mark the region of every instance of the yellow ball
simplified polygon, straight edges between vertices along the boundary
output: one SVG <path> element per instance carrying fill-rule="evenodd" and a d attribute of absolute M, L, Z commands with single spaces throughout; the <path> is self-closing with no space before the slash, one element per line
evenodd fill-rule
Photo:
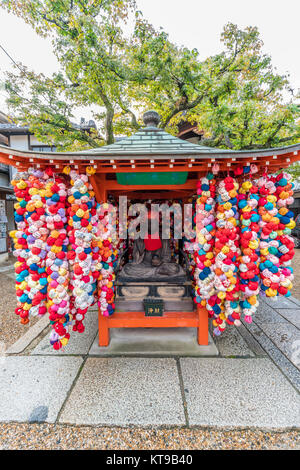
<path fill-rule="evenodd" d="M 51 233 L 51 237 L 56 238 L 60 237 L 59 236 L 59 232 L 57 230 L 53 230 Z"/>
<path fill-rule="evenodd" d="M 16 184 L 18 185 L 16 185 L 18 189 L 25 189 L 27 187 L 27 183 L 23 180 L 21 180 Z"/>
<path fill-rule="evenodd" d="M 258 248 L 259 244 L 258 240 L 252 240 L 249 242 L 249 246 L 251 249 L 255 249 L 254 250 Z"/>
<path fill-rule="evenodd" d="M 292 220 L 289 222 L 290 223 L 286 225 L 287 228 L 292 229 L 296 226 L 296 224 L 294 220 Z"/>
<path fill-rule="evenodd" d="M 82 218 L 84 215 L 84 211 L 82 209 L 78 209 L 76 213 L 76 216 Z"/>
<path fill-rule="evenodd" d="M 226 277 L 231 278 L 233 275 L 233 271 L 231 270 L 227 270 L 229 271 L 225 272 Z"/>
<path fill-rule="evenodd" d="M 251 181 L 246 181 L 242 183 L 242 188 L 247 191 L 249 191 L 251 189 L 252 185 Z"/>
<path fill-rule="evenodd" d="M 62 346 L 66 346 L 68 343 L 68 339 L 64 337 L 65 338 L 61 338 L 60 341 L 62 345 Z"/>
<path fill-rule="evenodd" d="M 38 194 L 38 189 L 36 188 L 30 188 L 28 192 L 29 192 L 30 195 L 34 195 Z"/>

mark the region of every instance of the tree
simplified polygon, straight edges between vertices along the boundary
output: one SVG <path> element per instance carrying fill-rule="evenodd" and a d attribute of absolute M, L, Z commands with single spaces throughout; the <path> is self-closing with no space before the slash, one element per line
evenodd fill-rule
<path fill-rule="evenodd" d="M 240 31 L 236 25 L 227 24 L 222 34 L 224 50 L 219 54 L 200 62 L 198 51 L 176 46 L 169 39 L 166 33 L 151 26 L 137 9 L 134 0 L 2 0 L 1 6 L 20 16 L 40 34 L 52 38 L 54 50 L 61 66 L 61 72 L 49 78 L 29 71 L 24 65 L 18 63 L 18 71 L 6 75 L 5 87 L 9 95 L 8 102 L 17 120 L 28 125 L 37 136 L 54 144 L 60 149 L 71 150 L 93 147 L 113 143 L 116 135 L 128 135 L 141 126 L 141 116 L 143 111 L 153 108 L 161 114 L 161 127 L 176 135 L 178 123 L 183 119 L 197 124 L 205 131 L 203 144 L 223 148 L 248 149 L 279 146 L 296 142 L 300 139 L 299 108 L 286 76 L 279 75 L 273 69 L 270 57 L 262 53 L 262 43 L 257 28 L 249 27 Z M 72 110 L 77 106 L 89 106 L 96 110 L 94 114 L 99 132 L 88 133 L 75 128 L 72 124 Z"/>

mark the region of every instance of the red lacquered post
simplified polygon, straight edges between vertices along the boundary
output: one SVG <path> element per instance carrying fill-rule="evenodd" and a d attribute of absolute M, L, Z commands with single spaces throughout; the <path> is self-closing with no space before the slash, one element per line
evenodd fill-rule
<path fill-rule="evenodd" d="M 208 312 L 206 308 L 198 305 L 197 308 L 198 319 L 199 323 L 198 330 L 198 344 L 201 345 L 208 345 Z"/>

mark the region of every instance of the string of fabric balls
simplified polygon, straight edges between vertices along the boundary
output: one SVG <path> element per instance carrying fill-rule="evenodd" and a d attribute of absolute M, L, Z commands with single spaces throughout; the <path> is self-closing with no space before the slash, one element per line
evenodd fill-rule
<path fill-rule="evenodd" d="M 228 175 L 224 177 L 218 175 L 219 169 L 216 163 L 212 172 L 198 181 L 194 221 L 196 234 L 191 261 L 194 284 L 194 302 L 206 307 L 213 323 L 215 335 L 220 335 L 228 325 L 241 325 L 241 317 L 250 324 L 259 304 L 258 295 L 275 299 L 279 296 L 290 296 L 294 276 L 291 261 L 294 255 L 294 243 L 291 232 L 295 225 L 293 212 L 289 211 L 288 206 L 293 203 L 293 185 L 290 175 L 283 172 L 277 175 L 268 175 L 266 171 L 261 177 L 254 179 L 257 169 L 255 165 L 239 167 L 235 170 L 233 176 Z"/>
<path fill-rule="evenodd" d="M 15 220 L 17 229 L 9 233 L 14 242 L 14 254 L 17 259 L 15 264 L 17 304 L 16 313 L 23 324 L 28 323 L 31 316 L 48 314 L 52 330 L 49 340 L 55 350 L 67 345 L 72 331 L 83 333 L 85 316 L 89 307 L 97 302 L 103 315 L 110 315 L 114 312 L 115 278 L 114 271 L 119 251 L 119 242 L 111 237 L 112 225 L 106 220 L 104 237 L 99 225 L 99 208 L 89 178 L 90 170 L 85 174 L 80 174 L 68 167 L 64 167 L 63 174 L 55 174 L 51 168 L 44 170 L 30 169 L 26 172 L 16 174 L 12 183 L 17 201 L 15 205 Z"/>

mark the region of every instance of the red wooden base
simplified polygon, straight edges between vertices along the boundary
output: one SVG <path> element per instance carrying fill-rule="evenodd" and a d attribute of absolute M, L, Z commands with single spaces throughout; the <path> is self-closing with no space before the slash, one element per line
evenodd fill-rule
<path fill-rule="evenodd" d="M 208 345 L 208 311 L 203 307 L 197 305 L 197 310 L 193 312 L 167 312 L 161 317 L 146 317 L 144 312 L 115 312 L 112 316 L 108 317 L 103 316 L 99 311 L 98 317 L 99 329 L 99 346 L 104 347 L 109 346 L 110 338 L 109 328 L 142 328 L 149 327 L 153 328 L 172 327 L 198 327 L 198 345 Z"/>

